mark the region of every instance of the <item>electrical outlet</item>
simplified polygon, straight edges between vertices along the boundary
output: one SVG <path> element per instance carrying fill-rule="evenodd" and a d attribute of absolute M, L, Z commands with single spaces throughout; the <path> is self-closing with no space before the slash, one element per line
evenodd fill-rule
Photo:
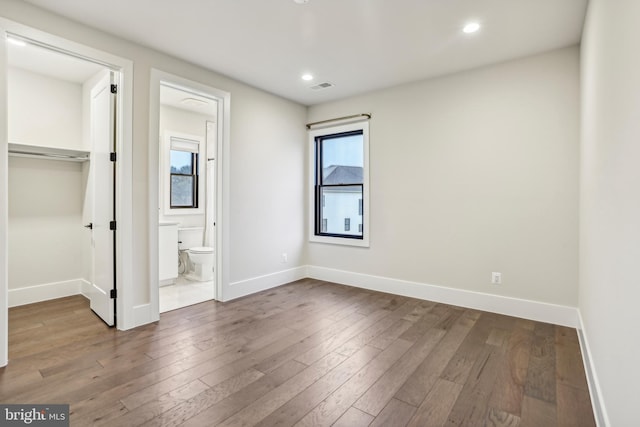
<path fill-rule="evenodd" d="M 501 284 L 502 282 L 501 277 L 501 273 L 499 272 L 492 272 L 492 276 L 491 283 L 494 284 Z"/>
<path fill-rule="evenodd" d="M 282 263 L 286 263 L 288 262 L 288 258 L 287 253 L 282 253 L 281 260 L 282 258 Z"/>

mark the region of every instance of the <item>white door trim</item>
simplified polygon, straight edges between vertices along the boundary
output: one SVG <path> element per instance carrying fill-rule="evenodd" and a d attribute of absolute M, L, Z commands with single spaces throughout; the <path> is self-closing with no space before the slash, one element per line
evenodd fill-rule
<path fill-rule="evenodd" d="M 8 362 L 8 137 L 7 76 L 7 55 L 6 43 L 4 42 L 5 32 L 4 24 L 0 21 L 0 36 L 2 39 L 0 42 L 0 366 L 5 366 Z"/>
<path fill-rule="evenodd" d="M 161 84 L 170 86 L 216 100 L 218 104 L 218 112 L 217 116 L 218 132 L 216 183 L 216 240 L 215 245 L 216 267 L 216 297 L 223 302 L 229 285 L 229 222 L 230 133 L 230 93 L 185 78 L 152 68 L 150 83 L 150 107 L 148 160 L 149 214 L 149 288 L 151 321 L 159 321 L 159 288 L 158 265 L 158 227 L 159 191 L 159 153 L 160 137 L 159 133 L 160 91 Z"/>
<path fill-rule="evenodd" d="M 132 210 L 132 126 L 133 100 L 133 62 L 100 50 L 38 30 L 34 28 L 0 17 L 0 35 L 4 35 L 8 32 L 46 45 L 53 46 L 68 53 L 96 61 L 119 72 L 117 114 L 118 127 L 116 136 L 118 156 L 117 185 L 117 208 L 118 236 L 116 253 L 118 293 L 117 305 L 118 321 L 118 329 L 128 329 L 134 326 L 134 300 L 132 250 L 133 241 L 132 236 L 133 215 Z M 0 248 L 0 320 L 0 363 L 2 367 L 7 363 L 8 345 L 8 306 L 7 302 L 8 286 L 7 246 L 8 212 L 7 184 L 8 178 L 7 156 L 8 132 L 6 97 L 6 48 L 2 39 L 0 67 L 0 141 L 0 205 L 0 241 L 4 242 Z"/>

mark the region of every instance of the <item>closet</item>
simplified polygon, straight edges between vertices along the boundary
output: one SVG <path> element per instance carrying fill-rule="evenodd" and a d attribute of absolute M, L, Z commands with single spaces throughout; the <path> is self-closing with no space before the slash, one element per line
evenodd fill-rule
<path fill-rule="evenodd" d="M 114 73 L 100 65 L 41 46 L 21 42 L 8 45 L 8 174 L 9 184 L 8 275 L 10 307 L 83 293 L 90 300 L 92 309 L 101 316 L 106 299 L 92 300 L 98 273 L 107 281 L 112 280 L 105 271 L 113 273 L 113 237 L 97 237 L 96 207 L 110 209 L 109 203 L 98 203 L 95 194 L 102 196 L 112 190 L 113 174 L 110 170 L 109 149 L 97 149 L 96 141 L 110 139 L 113 132 L 112 116 L 100 120 L 95 114 L 113 114 L 111 94 L 100 95 L 103 86 L 108 91 Z M 96 256 L 107 252 L 106 266 L 96 268 Z M 106 177 L 111 181 L 103 193 L 98 186 Z M 105 247 L 98 248 L 100 242 L 105 242 Z M 106 215 L 113 217 L 112 209 Z"/>

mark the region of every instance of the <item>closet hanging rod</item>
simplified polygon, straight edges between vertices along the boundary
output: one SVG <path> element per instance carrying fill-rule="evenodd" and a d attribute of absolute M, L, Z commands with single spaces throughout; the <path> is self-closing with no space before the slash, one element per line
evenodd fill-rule
<path fill-rule="evenodd" d="M 319 125 L 333 122 L 338 121 L 349 120 L 354 119 L 361 118 L 365 117 L 367 120 L 371 119 L 371 114 L 369 113 L 360 113 L 362 114 L 357 114 L 353 115 L 330 119 L 325 120 L 306 124 L 307 129 L 311 129 L 311 127 Z"/>
<path fill-rule="evenodd" d="M 80 161 L 89 160 L 89 156 L 78 156 L 62 154 L 50 153 L 26 152 L 28 151 L 12 150 L 11 149 L 7 152 L 11 155 L 19 156 L 24 157 L 36 157 L 49 158 L 63 160 L 76 160 Z"/>

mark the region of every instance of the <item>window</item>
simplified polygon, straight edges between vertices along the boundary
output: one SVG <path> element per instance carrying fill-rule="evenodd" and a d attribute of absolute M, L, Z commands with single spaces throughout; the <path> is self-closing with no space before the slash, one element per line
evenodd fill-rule
<path fill-rule="evenodd" d="M 165 150 L 166 166 L 164 170 L 166 187 L 164 188 L 165 210 L 165 215 L 180 214 L 190 214 L 200 212 L 199 205 L 200 200 L 203 196 L 200 186 L 200 172 L 202 164 L 200 153 L 202 142 L 198 137 L 178 134 L 171 132 L 167 132 Z"/>
<path fill-rule="evenodd" d="M 179 208 L 197 208 L 198 204 L 197 183 L 197 164 L 198 154 L 179 150 L 170 150 L 170 172 L 171 176 L 170 201 L 172 209 Z"/>
<path fill-rule="evenodd" d="M 363 246 L 368 246 L 368 121 L 315 130 L 309 132 L 311 173 L 310 179 L 313 189 L 310 199 L 310 241 Z M 352 227 L 352 219 L 359 227 Z"/>

